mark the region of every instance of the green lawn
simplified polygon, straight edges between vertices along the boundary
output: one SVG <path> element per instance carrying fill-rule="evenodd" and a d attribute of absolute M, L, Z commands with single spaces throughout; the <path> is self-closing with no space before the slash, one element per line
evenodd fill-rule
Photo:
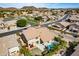
<path fill-rule="evenodd" d="M 38 25 L 39 22 L 33 18 L 26 18 L 27 23 L 32 25 L 33 26 Z"/>
<path fill-rule="evenodd" d="M 30 25 L 34 26 L 38 25 L 39 22 L 33 18 L 29 17 L 24 18 L 26 19 L 21 19 L 17 21 L 17 26 L 20 27 L 24 27 L 25 25 L 32 24 Z"/>

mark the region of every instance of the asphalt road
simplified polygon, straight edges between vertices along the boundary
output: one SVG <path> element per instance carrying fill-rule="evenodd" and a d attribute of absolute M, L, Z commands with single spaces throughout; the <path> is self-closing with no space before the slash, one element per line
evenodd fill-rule
<path fill-rule="evenodd" d="M 7 32 L 1 33 L 0 32 L 0 37 L 7 36 L 13 34 L 17 32 L 21 32 L 23 30 L 27 29 L 28 27 L 25 28 L 24 26 L 24 28 L 13 30 Z"/>
<path fill-rule="evenodd" d="M 65 21 L 69 18 L 69 14 L 65 14 L 67 15 L 63 15 L 65 16 L 61 19 L 54 22 L 51 22 L 40 25 L 43 26 L 48 27 L 48 25 L 59 22 Z"/>

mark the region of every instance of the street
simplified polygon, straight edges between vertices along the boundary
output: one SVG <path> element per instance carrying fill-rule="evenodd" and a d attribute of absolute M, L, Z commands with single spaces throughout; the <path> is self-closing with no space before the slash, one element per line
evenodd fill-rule
<path fill-rule="evenodd" d="M 41 26 L 48 27 L 48 25 L 58 22 L 61 22 L 67 20 L 69 18 L 69 14 L 65 14 L 67 15 L 63 15 L 65 16 L 61 19 L 54 22 L 49 22 L 48 24 L 48 22 L 41 25 Z"/>

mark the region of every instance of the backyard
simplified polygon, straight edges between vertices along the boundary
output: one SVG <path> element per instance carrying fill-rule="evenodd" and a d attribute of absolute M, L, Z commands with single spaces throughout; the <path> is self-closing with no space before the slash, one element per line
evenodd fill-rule
<path fill-rule="evenodd" d="M 53 46 L 51 49 L 47 51 L 47 52 L 45 51 L 43 53 L 45 53 L 45 54 L 42 54 L 46 56 L 51 56 L 51 55 L 57 54 L 59 50 L 60 51 L 61 49 L 66 49 L 67 48 L 67 42 L 63 40 L 61 40 L 61 38 L 60 37 L 56 37 L 53 39 L 59 43 Z M 45 53 L 46 52 L 46 53 Z"/>

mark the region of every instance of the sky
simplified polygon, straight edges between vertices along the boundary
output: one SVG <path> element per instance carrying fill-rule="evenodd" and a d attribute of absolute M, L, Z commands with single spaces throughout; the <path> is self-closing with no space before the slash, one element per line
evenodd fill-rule
<path fill-rule="evenodd" d="M 53 8 L 79 8 L 79 3 L 0 3 L 0 7 L 5 7 L 3 8 L 12 7 L 20 8 L 24 6 L 34 6 L 39 8 L 40 7 Z"/>

